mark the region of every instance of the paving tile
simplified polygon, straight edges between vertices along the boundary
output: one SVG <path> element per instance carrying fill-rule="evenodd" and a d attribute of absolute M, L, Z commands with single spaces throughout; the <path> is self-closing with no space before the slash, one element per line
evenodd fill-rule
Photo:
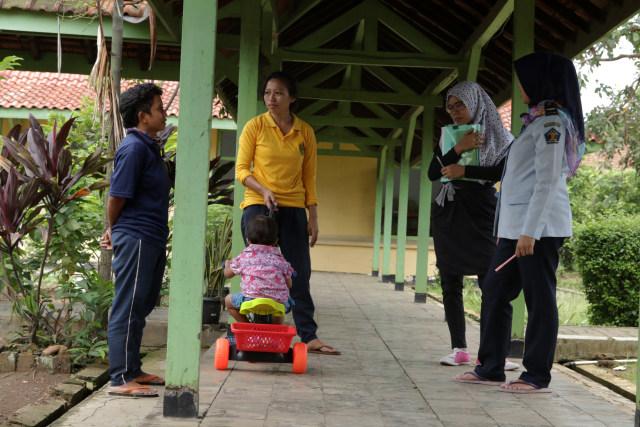
<path fill-rule="evenodd" d="M 416 412 L 398 411 L 384 411 L 382 414 L 382 419 L 385 426 L 390 427 L 422 426 L 442 426 L 441 421 L 432 413 L 426 413 L 415 411 Z"/>
<path fill-rule="evenodd" d="M 363 412 L 364 413 L 340 414 L 330 413 L 326 415 L 326 426 L 340 426 L 363 427 L 384 427 L 384 422 L 381 416 L 370 415 L 369 413 Z"/>
<path fill-rule="evenodd" d="M 286 411 L 270 411 L 267 416 L 264 423 L 264 427 L 324 427 L 328 425 L 323 414 L 304 413 L 298 413 Z"/>
<path fill-rule="evenodd" d="M 498 387 L 453 383 L 453 376 L 471 370 L 473 366 L 446 367 L 439 365 L 438 359 L 449 352 L 449 334 L 441 306 L 433 303 L 414 304 L 412 292 L 396 292 L 391 284 L 382 284 L 374 277 L 313 272 L 312 285 L 320 339 L 344 352 L 341 357 L 309 354 L 307 372 L 301 375 L 292 374 L 290 365 L 231 363 L 225 372 L 213 369 L 213 352 L 209 349 L 203 356 L 201 365 L 200 410 L 205 416 L 199 422 L 199 426 L 267 426 L 271 427 L 340 426 L 512 426 L 575 425 L 581 427 L 596 425 L 633 426 L 635 405 L 610 402 L 564 375 L 561 368 L 554 369 L 551 387 L 554 393 L 542 395 L 516 395 L 500 392 Z M 178 427 L 162 416 L 162 399 L 152 401 L 117 401 L 119 413 L 114 411 L 113 403 L 101 395 L 90 410 L 98 416 L 118 415 L 130 425 Z M 478 344 L 479 329 L 477 322 L 468 322 L 467 339 L 474 358 Z M 134 405 L 149 406 L 143 410 L 151 414 L 144 420 L 133 417 Z M 521 371 L 507 374 L 508 380 L 516 379 Z M 604 328 L 588 332 L 607 334 L 611 331 Z M 578 328 L 564 333 L 585 334 Z M 63 426 L 83 426 L 92 424 L 67 423 Z M 163 369 L 162 362 L 158 361 L 158 369 Z"/>

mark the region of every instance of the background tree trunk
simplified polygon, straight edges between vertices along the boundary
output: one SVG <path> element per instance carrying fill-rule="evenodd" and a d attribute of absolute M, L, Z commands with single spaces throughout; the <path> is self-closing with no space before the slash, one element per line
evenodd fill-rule
<path fill-rule="evenodd" d="M 119 100 L 120 91 L 123 31 L 123 0 L 115 0 L 112 20 L 112 36 L 110 64 L 112 92 Z M 111 279 L 112 270 L 111 266 L 112 250 L 101 249 L 98 271 L 102 279 L 106 281 Z M 108 150 L 114 153 L 120 141 L 116 141 L 117 135 L 113 128 L 115 124 L 113 120 L 110 120 L 111 130 L 108 135 Z M 105 192 L 104 215 L 104 220 L 103 233 L 109 227 L 106 209 L 108 197 L 108 192 Z M 112 165 L 107 165 L 107 179 L 111 179 Z M 114 113 L 119 115 L 119 112 Z"/>

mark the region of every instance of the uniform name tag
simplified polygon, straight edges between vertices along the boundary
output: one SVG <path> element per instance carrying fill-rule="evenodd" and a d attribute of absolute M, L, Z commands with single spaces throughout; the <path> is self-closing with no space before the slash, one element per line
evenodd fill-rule
<path fill-rule="evenodd" d="M 559 142 L 560 135 L 561 135 L 559 131 L 553 128 L 552 128 L 544 134 L 546 141 L 547 144 L 555 144 Z"/>

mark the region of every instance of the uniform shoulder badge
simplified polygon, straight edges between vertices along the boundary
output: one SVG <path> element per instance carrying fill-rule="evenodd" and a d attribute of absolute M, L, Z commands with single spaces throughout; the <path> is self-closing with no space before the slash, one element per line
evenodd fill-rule
<path fill-rule="evenodd" d="M 556 122 L 549 122 L 544 124 L 544 127 L 549 127 L 553 126 L 560 127 L 561 125 L 560 123 Z"/>
<path fill-rule="evenodd" d="M 304 144 L 299 144 L 299 149 L 300 153 L 304 156 L 305 152 L 305 149 Z"/>
<path fill-rule="evenodd" d="M 547 102 L 544 107 L 545 115 L 546 116 L 558 115 L 559 114 L 557 108 L 555 104 L 551 102 Z"/>
<path fill-rule="evenodd" d="M 551 128 L 544 134 L 546 141 L 547 144 L 555 144 L 559 142 L 560 136 L 561 135 L 559 131 L 554 128 Z"/>

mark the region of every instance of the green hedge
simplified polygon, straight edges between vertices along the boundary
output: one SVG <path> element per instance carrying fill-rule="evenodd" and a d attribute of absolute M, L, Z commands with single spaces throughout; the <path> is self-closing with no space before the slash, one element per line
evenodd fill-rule
<path fill-rule="evenodd" d="M 634 170 L 609 170 L 587 165 L 581 165 L 574 176 L 567 181 L 574 223 L 581 223 L 613 214 L 636 214 L 640 212 L 640 178 Z"/>
<path fill-rule="evenodd" d="M 638 326 L 638 320 L 640 277 L 640 216 L 627 216 L 613 215 L 589 221 L 576 227 L 571 244 L 572 251 L 576 258 L 575 264 L 582 275 L 584 288 L 589 306 L 589 315 L 591 324 L 623 326 Z"/>
<path fill-rule="evenodd" d="M 630 215 L 638 214 L 640 210 L 640 177 L 632 170 L 610 170 L 595 166 L 581 165 L 575 175 L 567 181 L 567 185 L 570 197 L 574 228 L 583 223 L 595 220 L 615 214 Z M 573 238 L 565 241 L 565 245 L 560 249 L 560 263 L 569 270 L 577 270 L 574 257 L 570 248 L 573 243 Z"/>

